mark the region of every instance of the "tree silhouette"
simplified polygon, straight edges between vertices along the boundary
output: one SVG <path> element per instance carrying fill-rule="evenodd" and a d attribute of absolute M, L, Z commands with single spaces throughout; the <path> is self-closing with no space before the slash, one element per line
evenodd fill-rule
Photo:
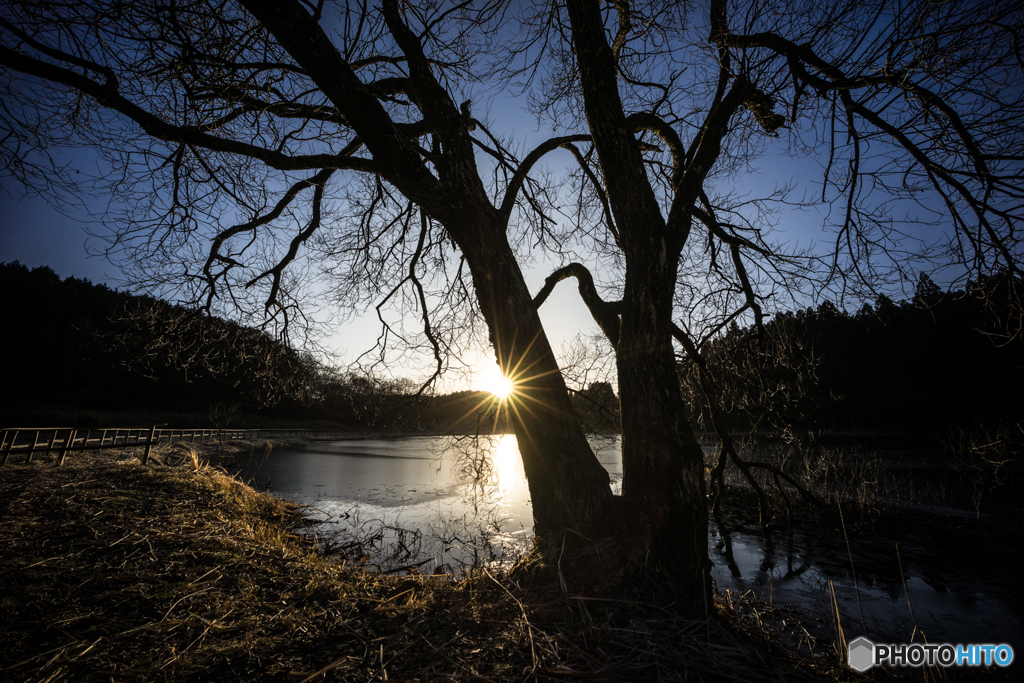
<path fill-rule="evenodd" d="M 703 454 L 690 429 L 676 371 L 676 347 L 697 362 L 701 347 L 740 317 L 761 327 L 766 309 L 800 297 L 800 285 L 849 291 L 911 268 L 924 253 L 902 237 L 917 201 L 922 222 L 944 222 L 943 255 L 978 277 L 1000 267 L 1019 273 L 1021 198 L 1021 11 L 1017 3 L 794 2 L 782 7 L 714 0 L 704 4 L 650 2 L 442 3 L 389 0 L 354 2 L 174 2 L 6 3 L 0 29 L 5 91 L 3 157 L 9 172 L 41 192 L 75 187 L 75 178 L 50 151 L 65 145 L 84 144 L 110 161 L 110 184 L 122 203 L 109 253 L 135 265 L 138 282 L 176 291 L 210 311 L 223 303 L 294 334 L 313 295 L 314 264 L 333 275 L 331 298 L 345 306 L 376 302 L 387 341 L 403 340 L 429 354 L 435 373 L 443 372 L 468 322 L 482 316 L 500 365 L 518 383 L 513 421 L 530 487 L 539 549 L 561 552 L 566 542 L 581 553 L 569 585 L 595 590 L 595 565 L 610 582 L 631 571 L 657 574 L 685 609 L 705 610 L 710 592 Z M 606 474 L 588 446 L 520 268 L 520 260 L 538 247 L 566 262 L 551 284 L 571 276 L 615 352 L 623 434 L 623 495 L 612 497 Z M 528 89 L 532 107 L 557 133 L 529 150 L 482 119 L 480 96 L 509 87 Z M 818 252 L 789 252 L 775 232 L 780 206 L 831 203 L 832 245 Z M 783 155 L 812 157 L 822 171 L 801 200 L 785 185 L 763 194 L 743 188 L 750 167 Z M 571 206 L 537 164 L 560 149 L 576 163 L 565 184 L 577 203 Z M 415 314 L 417 332 L 386 322 L 388 305 Z M 617 552 L 586 560 L 591 541 L 604 539 Z M 701 381 L 713 406 L 714 378 Z"/>
<path fill-rule="evenodd" d="M 914 297 L 914 301 L 918 306 L 927 307 L 935 304 L 942 298 L 942 290 L 938 287 L 927 273 L 921 271 L 916 287 Z"/>
<path fill-rule="evenodd" d="M 1006 328 L 1012 307 L 1005 297 L 1014 290 L 1002 275 L 943 295 L 924 275 L 912 300 L 896 303 L 887 297 L 879 297 L 875 308 L 866 303 L 856 314 L 847 314 L 830 305 L 774 316 L 757 337 L 755 329 L 736 327 L 704 348 L 701 356 L 722 387 L 719 404 L 729 426 L 737 430 L 792 431 L 795 438 L 828 431 L 867 434 L 891 433 L 910 434 L 937 450 L 952 431 L 971 431 L 977 424 L 993 427 L 1001 422 L 1016 423 L 1024 414 L 1024 399 L 1012 388 L 1024 381 L 1024 345 L 1020 337 L 1009 339 L 993 334 Z M 710 427 L 711 409 L 701 396 L 698 369 L 688 358 L 681 368 L 685 389 L 696 409 L 696 421 Z"/>

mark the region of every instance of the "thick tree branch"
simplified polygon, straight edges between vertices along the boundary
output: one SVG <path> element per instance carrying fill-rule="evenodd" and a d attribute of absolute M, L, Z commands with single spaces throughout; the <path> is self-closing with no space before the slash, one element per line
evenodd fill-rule
<path fill-rule="evenodd" d="M 569 148 L 570 143 L 588 141 L 592 138 L 588 135 L 573 135 L 548 139 L 536 147 L 525 157 L 516 170 L 506 189 L 499 211 L 502 221 L 507 224 L 509 220 L 518 195 L 534 165 L 545 155 L 559 148 Z"/>
<path fill-rule="evenodd" d="M 654 133 L 668 145 L 673 159 L 673 170 L 672 179 L 673 185 L 677 186 L 681 179 L 685 168 L 686 150 L 682 141 L 674 129 L 670 126 L 660 117 L 650 112 L 637 112 L 627 117 L 627 122 L 633 131 L 648 130 Z"/>
<path fill-rule="evenodd" d="M 648 181 L 640 148 L 627 122 L 618 88 L 617 72 L 614 54 L 605 37 L 603 21 L 598 4 L 584 0 L 570 0 L 566 3 L 571 21 L 573 41 L 588 121 L 605 175 L 604 179 L 617 225 L 625 242 L 648 239 L 650 230 L 656 226 L 664 230 L 664 222 L 658 202 Z"/>
<path fill-rule="evenodd" d="M 458 217 L 457 210 L 449 200 L 449 195 L 426 167 L 419 152 L 406 139 L 370 89 L 361 82 L 315 20 L 294 0 L 239 0 L 262 23 L 350 123 L 372 154 L 379 173 L 401 188 L 405 195 L 423 207 L 432 215 L 446 225 Z"/>
<path fill-rule="evenodd" d="M 190 145 L 214 151 L 241 155 L 258 160 L 275 169 L 288 171 L 321 168 L 343 169 L 377 173 L 380 167 L 373 161 L 357 157 L 325 154 L 303 155 L 289 155 L 247 143 L 211 135 L 200 128 L 175 125 L 167 122 L 124 97 L 118 90 L 115 82 L 101 84 L 78 73 L 25 55 L 0 45 L 0 63 L 25 74 L 41 78 L 53 83 L 71 87 L 93 98 L 102 105 L 123 115 L 141 127 L 145 133 L 157 139 Z"/>
<path fill-rule="evenodd" d="M 578 282 L 579 293 L 585 304 L 614 349 L 618 348 L 620 323 L 618 309 L 615 304 L 604 301 L 597 292 L 592 275 L 586 267 L 578 263 L 572 263 L 557 270 L 546 278 L 545 284 L 534 298 L 534 305 L 538 308 L 545 302 L 557 283 L 570 277 L 575 277 Z"/>
<path fill-rule="evenodd" d="M 410 72 L 408 94 L 413 98 L 429 126 L 440 138 L 446 153 L 436 162 L 442 181 L 449 186 L 459 187 L 464 192 L 476 192 L 480 197 L 485 196 L 475 169 L 473 154 L 473 143 L 469 133 L 470 124 L 432 73 L 430 63 L 425 54 L 420 40 L 403 21 L 397 0 L 384 0 L 382 4 L 383 14 L 392 36 L 405 55 Z"/>

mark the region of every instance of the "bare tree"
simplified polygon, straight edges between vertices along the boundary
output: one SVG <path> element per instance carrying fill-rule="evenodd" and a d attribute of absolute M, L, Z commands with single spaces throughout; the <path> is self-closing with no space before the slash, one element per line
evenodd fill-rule
<path fill-rule="evenodd" d="M 1022 163 L 1021 12 L 1016 3 L 922 2 L 686 3 L 574 0 L 528 3 L 346 2 L 188 1 L 176 3 L 13 3 L 0 20 L 0 63 L 4 68 L 4 163 L 13 175 L 43 192 L 80 185 L 53 154 L 56 147 L 83 144 L 105 156 L 113 172 L 104 178 L 122 202 L 112 252 L 145 267 L 136 276 L 161 285 L 172 282 L 209 310 L 225 302 L 293 330 L 309 296 L 310 263 L 321 263 L 333 275 L 338 302 L 379 304 L 386 340 L 422 347 L 441 373 L 464 325 L 478 310 L 502 368 L 518 382 L 513 422 L 529 480 L 540 550 L 601 545 L 600 565 L 610 581 L 629 571 L 655 572 L 686 609 L 704 610 L 709 596 L 704 458 L 688 423 L 676 371 L 676 348 L 690 356 L 737 317 L 759 322 L 800 287 L 867 288 L 930 252 L 904 238 L 910 201 L 920 222 L 935 223 L 943 260 L 977 274 L 1003 266 L 1019 273 Z M 623 489 L 617 497 L 587 443 L 536 312 L 552 286 L 571 276 L 615 354 L 623 431 Z M 557 135 L 526 151 L 475 115 L 488 90 L 517 84 L 530 94 L 535 112 L 551 121 Z M 834 241 L 823 250 L 787 252 L 775 230 L 791 204 L 832 206 Z M 821 169 L 802 197 L 790 183 L 758 195 L 744 188 L 750 169 L 785 155 L 812 159 Z M 536 247 L 566 260 L 535 299 L 525 285 L 519 259 Z M 574 209 L 537 165 L 559 149 L 575 164 L 563 187 L 575 197 Z M 390 305 L 416 314 L 415 337 L 384 315 Z M 598 560 L 581 557 L 575 587 L 593 580 Z"/>
<path fill-rule="evenodd" d="M 38 187 L 77 188 L 47 154 L 61 144 L 83 144 L 105 156 L 114 172 L 106 178 L 123 206 L 110 249 L 140 268 L 135 278 L 159 286 L 175 283 L 192 299 L 211 311 L 222 300 L 293 330 L 303 312 L 305 276 L 298 257 L 304 249 L 335 260 L 328 265 L 342 273 L 338 294 L 349 304 L 371 298 L 415 310 L 422 324 L 417 342 L 429 347 L 440 373 L 457 324 L 459 306 L 473 295 L 504 370 L 517 375 L 518 408 L 515 425 L 533 498 L 536 532 L 554 539 L 565 529 L 588 529 L 611 498 L 608 476 L 593 455 L 576 417 L 511 244 L 509 227 L 516 216 L 539 212 L 545 187 L 529 174 L 542 155 L 584 135 L 555 138 L 519 160 L 473 116 L 470 101 L 455 97 L 475 86 L 470 60 L 503 17 L 503 7 L 477 11 L 467 3 L 444 8 L 387 2 L 308 7 L 300 3 L 67 3 L 6 5 L 1 53 L 7 94 L 5 162 L 19 178 Z M 478 165 L 477 150 L 494 163 L 487 172 Z M 453 244 L 458 250 L 459 266 L 449 267 Z M 385 336 L 401 336 L 401 331 L 387 326 Z"/>

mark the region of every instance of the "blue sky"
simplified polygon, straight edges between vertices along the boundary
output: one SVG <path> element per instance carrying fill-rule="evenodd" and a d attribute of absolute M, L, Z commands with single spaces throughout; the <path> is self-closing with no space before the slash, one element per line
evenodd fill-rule
<path fill-rule="evenodd" d="M 90 258 L 86 250 L 87 235 L 82 222 L 62 214 L 40 197 L 23 197 L 21 188 L 8 179 L 0 192 L 0 261 L 7 262 L 17 260 L 29 267 L 48 266 L 62 277 L 75 276 L 97 282 L 112 282 L 119 274 L 116 268 L 100 258 Z"/>

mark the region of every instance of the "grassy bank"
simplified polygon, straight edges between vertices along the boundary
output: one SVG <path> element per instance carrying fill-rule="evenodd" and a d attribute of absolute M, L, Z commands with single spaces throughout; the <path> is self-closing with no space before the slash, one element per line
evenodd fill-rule
<path fill-rule="evenodd" d="M 483 570 L 464 578 L 375 575 L 335 562 L 306 535 L 293 533 L 303 522 L 302 511 L 287 502 L 259 493 L 211 468 L 142 466 L 134 458 L 107 455 L 79 458 L 59 469 L 47 460 L 0 469 L 0 575 L 4 576 L 0 596 L 0 679 L 42 681 L 178 680 L 297 681 L 741 680 L 750 681 L 853 679 L 827 657 L 795 657 L 772 645 L 772 633 L 761 626 L 756 612 L 717 604 L 707 620 L 685 621 L 662 607 L 624 599 L 584 600 L 546 595 L 541 605 L 505 575 Z"/>

